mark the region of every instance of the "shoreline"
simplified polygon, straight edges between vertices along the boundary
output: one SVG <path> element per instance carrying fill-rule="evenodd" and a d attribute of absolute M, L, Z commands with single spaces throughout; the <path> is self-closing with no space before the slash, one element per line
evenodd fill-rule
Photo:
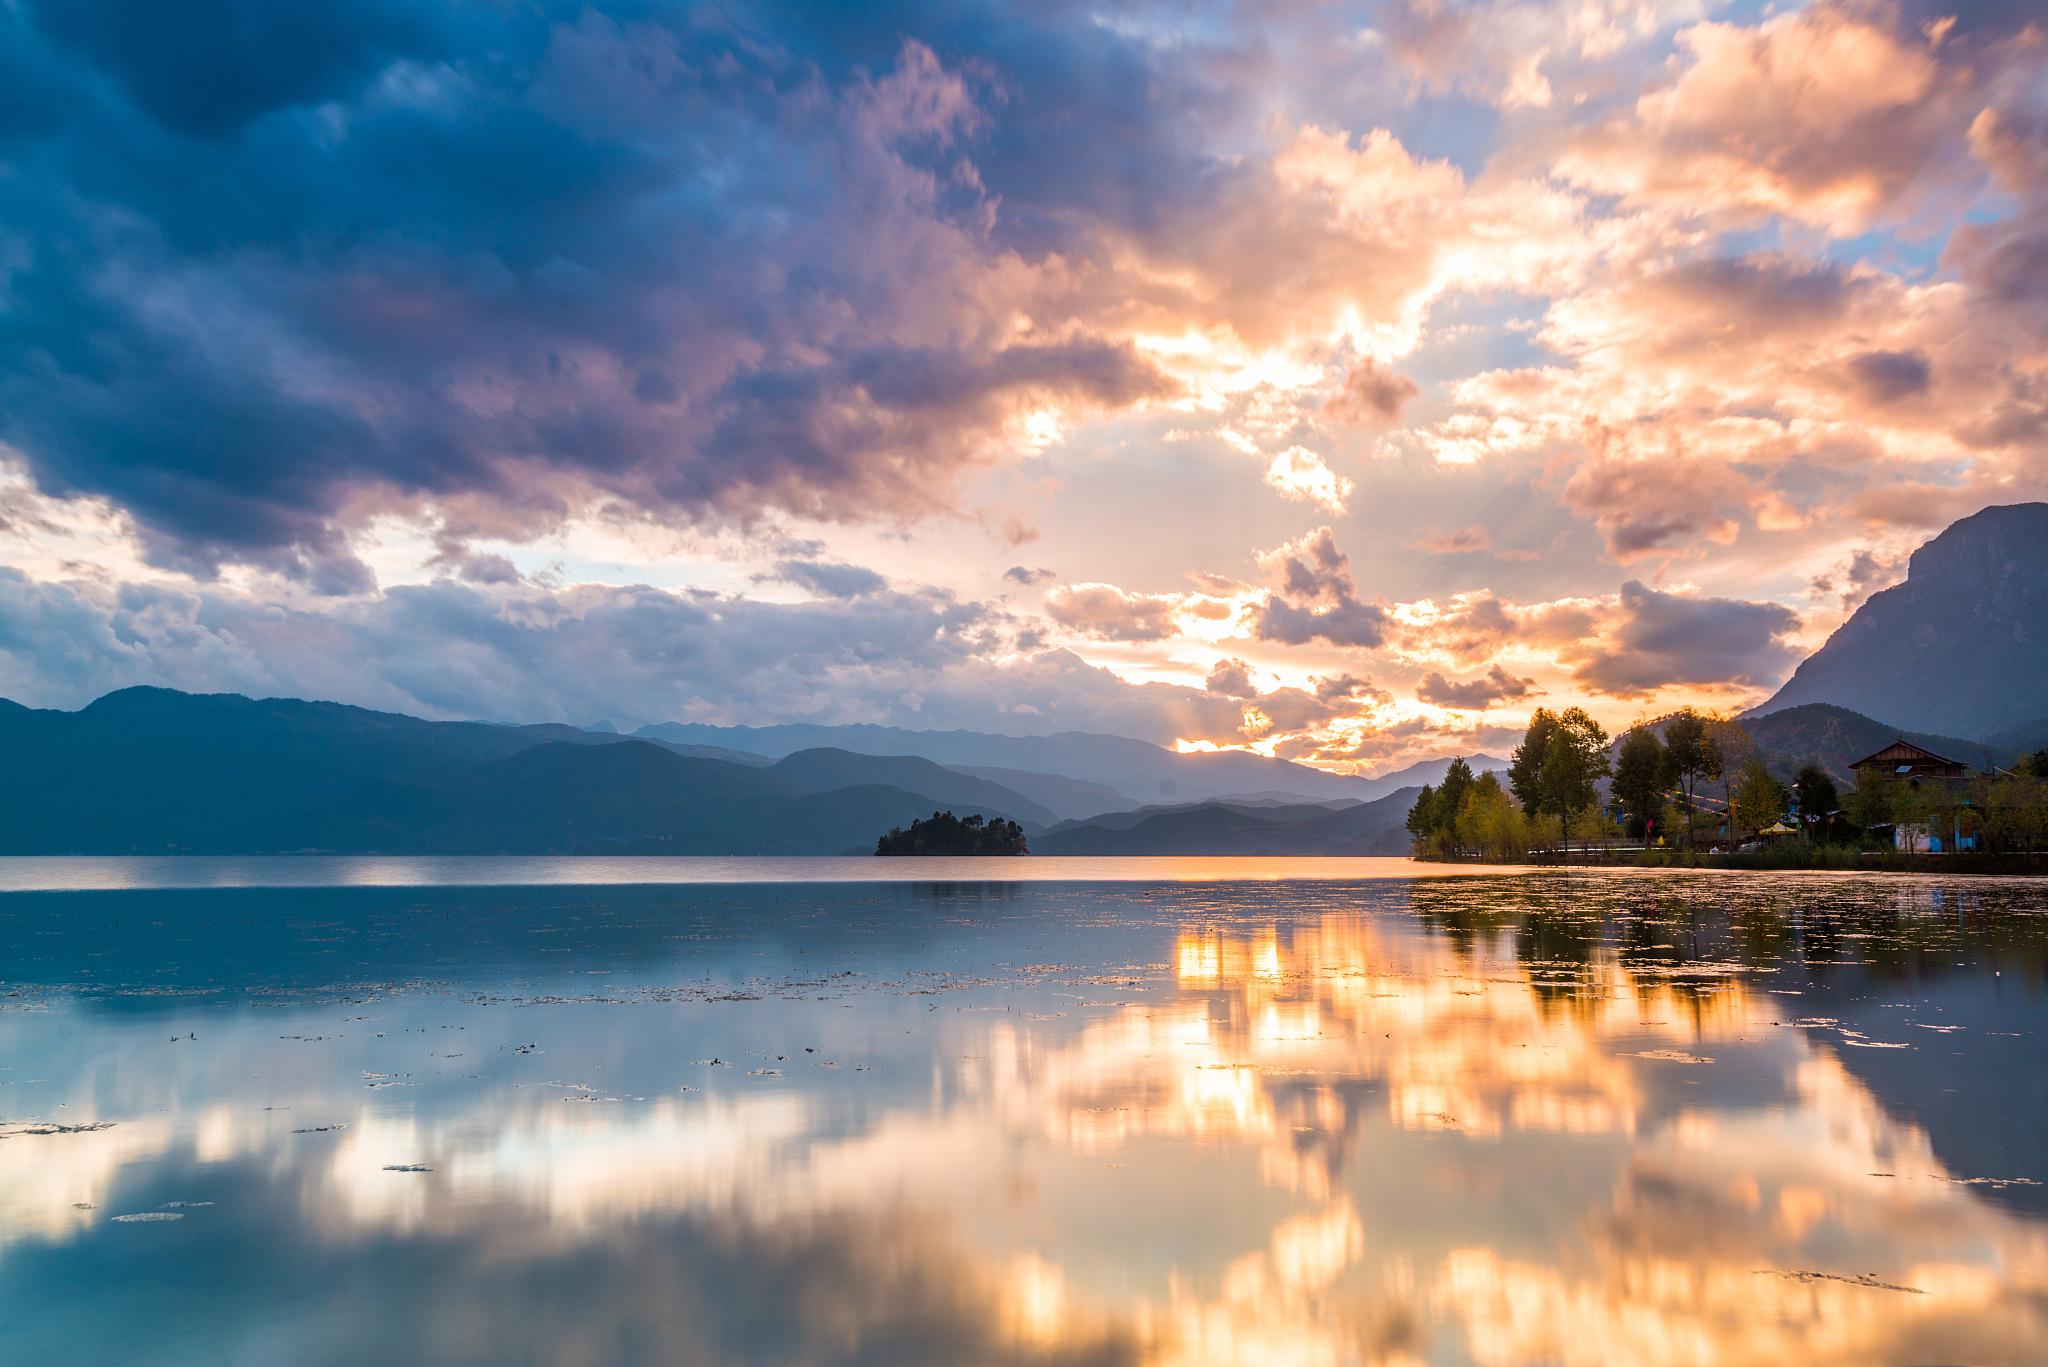
<path fill-rule="evenodd" d="M 1955 854 L 1846 850 L 1833 847 L 1807 848 L 1795 851 L 1691 852 L 1672 850 L 1614 852 L 1597 850 L 1574 850 L 1568 857 L 1560 854 L 1533 856 L 1506 866 L 1521 868 L 1636 868 L 1682 870 L 1692 869 L 2021 876 L 2048 876 L 2048 854 Z M 1455 866 L 1473 861 L 1416 855 L 1415 862 Z M 1503 867 L 1489 860 L 1488 867 Z"/>

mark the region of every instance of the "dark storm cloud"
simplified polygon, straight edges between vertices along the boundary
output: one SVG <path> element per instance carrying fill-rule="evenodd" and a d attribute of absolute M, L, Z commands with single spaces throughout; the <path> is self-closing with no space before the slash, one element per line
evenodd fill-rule
<path fill-rule="evenodd" d="M 1668 594 L 1631 580 L 1622 585 L 1618 610 L 1599 641 L 1590 642 L 1574 657 L 1576 682 L 1592 690 L 1624 697 L 1641 696 L 1666 685 L 1768 685 L 1779 681 L 1797 654 L 1785 639 L 1800 623 L 1793 611 L 1773 603 Z"/>
<path fill-rule="evenodd" d="M 1515 677 L 1497 664 L 1480 677 L 1466 681 L 1452 681 L 1439 671 L 1429 672 L 1418 687 L 1416 696 L 1421 701 L 1456 710 L 1483 710 L 1497 703 L 1519 701 L 1538 691 L 1534 679 Z"/>
<path fill-rule="evenodd" d="M 806 589 L 821 597 L 841 599 L 855 598 L 878 592 L 887 586 L 883 576 L 866 567 L 836 562 L 785 560 L 776 565 L 776 577 Z"/>
<path fill-rule="evenodd" d="M 1318 640 L 1342 647 L 1370 649 L 1382 644 L 1391 620 L 1384 608 L 1358 599 L 1348 557 L 1337 545 L 1332 528 L 1324 526 L 1255 557 L 1263 570 L 1277 582 L 1283 592 L 1270 595 L 1255 611 L 1254 635 L 1259 639 L 1302 646 Z"/>
<path fill-rule="evenodd" d="M 1384 639 L 1389 620 L 1385 611 L 1376 605 L 1358 602 L 1347 595 L 1326 609 L 1314 610 L 1292 604 L 1277 596 L 1270 596 L 1259 610 L 1255 635 L 1260 639 L 1301 646 L 1320 639 L 1336 646 L 1370 649 L 1379 646 Z"/>
<path fill-rule="evenodd" d="M 199 136 L 224 136 L 269 110 L 348 95 L 391 57 L 426 55 L 440 47 L 441 15 L 394 0 L 354 0 L 344 5 L 241 4 L 233 0 L 206 0 L 170 5 L 143 0 L 48 0 L 33 7 L 35 23 L 59 45 L 85 58 L 166 127 Z"/>
<path fill-rule="evenodd" d="M 1874 403 L 1887 403 L 1925 393 L 1931 383 L 1931 364 L 1923 352 L 1871 351 L 1852 356 L 1849 364 L 1852 379 L 1862 393 Z"/>
<path fill-rule="evenodd" d="M 381 507 L 482 499 L 515 529 L 546 527 L 592 496 L 615 495 L 659 515 L 905 515 L 942 501 L 982 434 L 1039 397 L 1112 408 L 1161 391 L 1165 382 L 1127 350 L 1049 316 L 1057 335 L 1017 336 L 1018 271 L 1098 220 L 1141 233 L 1173 197 L 1199 193 L 1202 122 L 1216 101 L 1170 54 L 1059 10 L 1026 16 L 970 4 L 869 8 L 397 4 L 310 7 L 218 0 L 182 7 L 86 0 L 0 11 L 0 426 L 47 492 L 104 494 L 137 518 L 155 558 L 203 573 L 225 560 L 269 565 L 343 592 L 367 583 L 344 534 Z"/>

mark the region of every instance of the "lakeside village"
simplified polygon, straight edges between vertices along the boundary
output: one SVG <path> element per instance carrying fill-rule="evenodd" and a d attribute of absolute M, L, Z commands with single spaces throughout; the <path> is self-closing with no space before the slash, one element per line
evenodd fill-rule
<path fill-rule="evenodd" d="M 1454 762 L 1441 784 L 1424 788 L 1406 819 L 1417 858 L 1512 863 L 1581 859 L 1648 864 L 1699 863 L 1783 867 L 1930 866 L 2027 866 L 2048 848 L 2048 749 L 2003 768 L 1980 770 L 1901 738 L 1852 763 L 1853 784 L 1844 792 L 1818 761 L 1802 764 L 1787 784 L 1776 777 L 1740 720 L 1690 709 L 1627 729 L 1617 745 L 1582 708 L 1537 711 L 1505 774 L 1474 773 L 1464 760 Z"/>

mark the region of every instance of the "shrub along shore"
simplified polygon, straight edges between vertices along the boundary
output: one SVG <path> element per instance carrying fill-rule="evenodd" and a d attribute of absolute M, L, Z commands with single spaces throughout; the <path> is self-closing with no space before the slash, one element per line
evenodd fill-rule
<path fill-rule="evenodd" d="M 1544 867 L 1637 868 L 1876 872 L 1916 874 L 2048 876 L 2048 853 L 1980 853 L 1940 854 L 1789 841 L 1765 849 L 1684 851 L 1676 848 L 1575 847 L 1570 850 L 1529 850 L 1520 858 L 1489 861 L 1473 855 L 1419 857 L 1435 862 L 1498 863 Z"/>
<path fill-rule="evenodd" d="M 1406 821 L 1416 858 L 1506 864 L 1566 864 L 1775 869 L 1846 869 L 1957 873 L 2048 873 L 2048 751 L 1966 781 L 1910 783 L 1888 773 L 1865 777 L 1845 795 L 1816 763 L 1803 766 L 1788 786 L 1771 773 L 1739 720 L 1685 710 L 1653 726 L 1634 726 L 1611 752 L 1605 730 L 1579 707 L 1557 713 L 1538 709 L 1504 776 L 1473 773 L 1464 760 L 1453 762 L 1441 785 L 1423 788 Z M 1896 848 L 1894 832 L 1903 829 L 1969 839 L 1961 852 L 1930 853 Z M 1608 780 L 1607 801 L 1601 802 L 1600 781 Z"/>

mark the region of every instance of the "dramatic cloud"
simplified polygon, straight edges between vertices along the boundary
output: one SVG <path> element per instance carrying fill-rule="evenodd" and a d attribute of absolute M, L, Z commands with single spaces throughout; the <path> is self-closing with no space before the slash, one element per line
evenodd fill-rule
<path fill-rule="evenodd" d="M 1274 457 L 1265 472 L 1265 481 L 1285 497 L 1314 504 L 1326 512 L 1341 514 L 1355 487 L 1352 480 L 1334 473 L 1319 455 L 1300 446 L 1294 446 Z"/>
<path fill-rule="evenodd" d="M 241 0 L 186 7 L 80 0 L 0 9 L 0 692 L 66 704 L 122 682 L 309 693 L 446 716 L 820 718 L 1034 730 L 1076 725 L 1366 767 L 1491 743 L 1544 696 L 1624 722 L 1637 708 L 1748 702 L 1883 582 L 1928 532 L 1987 505 L 2048 496 L 2048 55 L 2038 6 L 1835 0 L 1757 11 L 1678 0 L 1387 0 L 1347 5 L 1024 7 L 969 0 L 862 7 L 377 0 L 314 12 Z"/>
<path fill-rule="evenodd" d="M 1261 567 L 1277 580 L 1285 596 L 1269 595 L 1257 612 L 1256 635 L 1261 639 L 1296 645 L 1323 641 L 1335 646 L 1374 649 L 1384 640 L 1388 619 L 1384 608 L 1357 600 L 1347 556 L 1336 546 L 1333 531 L 1327 525 L 1259 556 Z"/>
<path fill-rule="evenodd" d="M 1587 132 L 1559 164 L 1562 173 L 1597 190 L 1691 211 L 1746 216 L 1781 213 L 1849 236 L 1886 214 L 1902 212 L 1946 179 L 1938 174 L 1960 148 L 1970 111 L 1968 63 L 1945 67 L 1940 31 L 1890 23 L 1885 7 L 1823 1 L 1754 25 L 1702 23 L 1680 33 L 1681 67 L 1672 85 L 1643 94 L 1631 110 Z"/>
<path fill-rule="evenodd" d="M 849 599 L 877 592 L 886 587 L 886 579 L 872 570 L 849 564 L 813 561 L 785 560 L 776 565 L 776 575 L 821 597 Z"/>
<path fill-rule="evenodd" d="M 1092 335 L 1056 302 L 1069 285 L 1055 261 L 1026 262 L 1000 241 L 973 153 L 988 140 L 987 104 L 1020 95 L 985 65 L 949 66 L 918 41 L 848 61 L 816 46 L 828 36 L 685 11 L 618 19 L 578 6 L 495 9 L 378 3 L 332 17 L 231 2 L 186 12 L 107 2 L 10 11 L 0 24 L 8 66 L 44 71 L 10 124 L 0 202 L 9 322 L 0 335 L 0 429 L 48 491 L 107 493 L 143 522 L 164 564 L 262 563 L 346 592 L 366 586 L 347 536 L 373 508 L 482 504 L 492 519 L 536 530 L 603 496 L 666 516 L 910 517 L 946 505 L 961 469 L 995 458 L 1005 428 L 1039 405 L 1112 410 L 1167 393 L 1168 383 L 1126 343 Z M 1019 313 L 1042 309 L 1049 329 L 1019 328 Z"/>
<path fill-rule="evenodd" d="M 1797 656 L 1784 639 L 1800 625 L 1796 614 L 1776 604 L 1663 593 L 1630 580 L 1621 587 L 1618 616 L 1607 624 L 1601 637 L 1565 655 L 1576 662 L 1575 678 L 1585 688 L 1622 697 L 1640 697 L 1669 684 L 1758 686 L 1776 684 L 1788 671 Z"/>
<path fill-rule="evenodd" d="M 1478 711 L 1502 702 L 1514 702 L 1528 697 L 1537 690 L 1533 678 L 1516 678 L 1498 665 L 1482 676 L 1465 682 L 1451 682 L 1441 672 L 1433 671 L 1426 675 L 1416 692 L 1419 700 L 1452 709 Z"/>
<path fill-rule="evenodd" d="M 1158 641 L 1175 634 L 1175 614 L 1179 601 L 1172 596 L 1129 593 L 1110 584 L 1086 583 L 1063 586 L 1046 594 L 1046 612 L 1058 624 L 1087 636 L 1114 641 Z"/>
<path fill-rule="evenodd" d="M 1906 567 L 1904 557 L 1884 557 L 1867 548 L 1859 548 L 1842 564 L 1814 577 L 1810 584 L 1816 594 L 1839 594 L 1839 606 L 1845 612 L 1853 609 L 1872 593 L 1896 582 L 1903 576 Z"/>
<path fill-rule="evenodd" d="M 1247 698 L 1257 696 L 1258 690 L 1251 678 L 1249 665 L 1241 659 L 1228 658 L 1218 660 L 1212 668 L 1204 684 L 1208 691 L 1232 698 Z"/>
<path fill-rule="evenodd" d="M 1388 423 L 1398 418 L 1404 404 L 1420 392 L 1418 386 L 1407 377 L 1385 370 L 1368 357 L 1357 363 L 1345 377 L 1343 389 L 1332 407 L 1335 414 L 1349 421 Z"/>
<path fill-rule="evenodd" d="M 75 707 L 104 692 L 138 683 L 332 699 L 439 718 L 755 722 L 764 717 L 1042 733 L 1066 729 L 1105 731 L 1169 743 L 1183 734 L 1234 734 L 1240 722 L 1237 706 L 1196 689 L 1156 684 L 1132 686 L 1064 651 L 1012 654 L 982 606 L 931 596 L 876 592 L 851 601 L 787 604 L 632 587 L 475 586 L 446 581 L 394 590 L 374 598 L 289 608 L 223 592 L 37 583 L 0 568 L 0 695 L 33 705 Z"/>

